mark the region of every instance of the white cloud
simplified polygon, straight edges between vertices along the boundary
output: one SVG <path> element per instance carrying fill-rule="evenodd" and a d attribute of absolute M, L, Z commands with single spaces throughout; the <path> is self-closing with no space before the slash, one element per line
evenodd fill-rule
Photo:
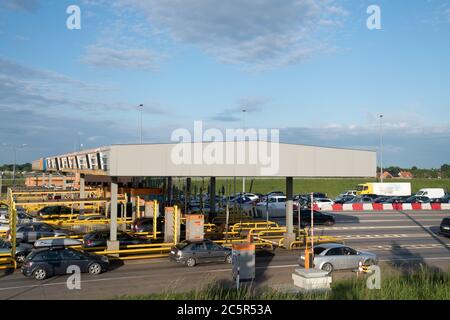
<path fill-rule="evenodd" d="M 121 0 L 119 3 L 126 8 L 134 7 L 147 17 L 150 24 L 160 29 L 163 34 L 169 34 L 172 39 L 184 43 L 195 46 L 222 62 L 241 65 L 247 68 L 256 69 L 263 69 L 300 62 L 310 57 L 332 48 L 332 44 L 328 43 L 326 35 L 333 31 L 348 14 L 342 7 L 337 5 L 334 0 L 285 0 L 281 1 L 265 0 L 210 0 L 206 1 L 192 0 Z"/>
<path fill-rule="evenodd" d="M 146 49 L 133 49 L 106 47 L 93 45 L 87 48 L 86 54 L 81 61 L 92 66 L 102 67 L 128 69 L 143 70 L 154 70 L 161 59 L 161 56 L 150 50 Z"/>

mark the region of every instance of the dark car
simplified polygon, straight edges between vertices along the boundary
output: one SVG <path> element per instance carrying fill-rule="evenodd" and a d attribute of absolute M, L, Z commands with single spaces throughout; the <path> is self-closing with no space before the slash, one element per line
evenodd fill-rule
<path fill-rule="evenodd" d="M 169 256 L 170 259 L 179 263 L 182 263 L 189 267 L 194 267 L 197 263 L 216 262 L 221 262 L 232 263 L 232 252 L 230 248 L 224 247 L 217 244 L 209 240 L 197 241 L 190 241 L 186 240 L 181 242 L 174 247 L 172 247 Z"/>
<path fill-rule="evenodd" d="M 440 225 L 440 233 L 446 236 L 449 236 L 450 238 L 450 217 L 447 217 L 443 219 Z"/>
<path fill-rule="evenodd" d="M 49 217 L 62 215 L 67 214 L 72 214 L 72 213 L 76 215 L 79 214 L 79 210 L 72 210 L 70 207 L 58 205 L 56 206 L 47 206 L 37 211 L 37 215 L 41 217 L 44 216 L 49 216 Z"/>
<path fill-rule="evenodd" d="M 333 216 L 332 215 L 323 213 L 319 211 L 314 211 L 313 213 L 314 225 L 323 225 L 330 226 L 335 224 L 335 220 Z M 311 210 L 301 210 L 300 213 L 300 224 L 301 228 L 305 228 L 303 227 L 308 226 L 311 224 Z M 294 224 L 298 224 L 298 213 L 294 212 L 293 218 L 294 222 Z"/>
<path fill-rule="evenodd" d="M 343 204 L 353 200 L 356 197 L 352 195 L 344 195 L 346 196 L 341 196 L 336 198 L 334 201 L 335 204 Z"/>
<path fill-rule="evenodd" d="M 432 199 L 431 200 L 432 203 L 450 203 L 450 195 L 448 194 L 444 195 L 446 196 L 440 198 Z"/>
<path fill-rule="evenodd" d="M 345 202 L 346 204 L 363 203 L 369 203 L 367 204 L 373 203 L 374 199 L 366 195 L 362 195 L 364 196 L 357 196 L 352 199 L 349 201 Z"/>
<path fill-rule="evenodd" d="M 428 197 L 422 196 L 412 196 L 408 198 L 403 202 L 406 203 L 430 203 L 430 199 Z"/>
<path fill-rule="evenodd" d="M 382 202 L 380 203 L 390 204 L 403 203 L 410 197 L 400 196 L 393 196 L 395 197 L 390 197 L 386 199 Z"/>
<path fill-rule="evenodd" d="M 41 238 L 46 237 L 66 236 L 70 236 L 76 234 L 71 230 L 61 229 L 49 224 L 41 222 L 34 222 L 30 223 L 27 223 L 19 225 L 16 232 L 16 238 L 18 242 L 32 243 Z M 9 230 L 8 233 L 9 236 Z"/>
<path fill-rule="evenodd" d="M 30 253 L 33 248 L 33 245 L 26 243 L 18 243 L 16 244 L 16 248 L 15 257 L 16 261 L 20 263 L 24 261 L 26 256 Z M 11 252 L 12 247 L 11 243 L 0 238 L 0 254 L 4 254 L 6 253 L 10 254 Z"/>
<path fill-rule="evenodd" d="M 89 253 L 83 252 L 69 248 L 61 247 L 57 248 L 35 249 L 27 256 L 24 263 L 21 268 L 22 274 L 28 277 L 33 277 L 38 280 L 42 280 L 53 275 L 63 275 L 68 273 L 68 268 L 71 266 L 78 266 L 81 272 L 87 272 L 93 275 L 96 275 L 108 269 L 109 261 L 107 257 Z"/>
<path fill-rule="evenodd" d="M 391 197 L 385 196 L 381 196 L 383 197 L 379 197 L 374 200 L 373 203 L 387 203 L 387 201 L 389 201 Z"/>
<path fill-rule="evenodd" d="M 110 233 L 109 229 L 104 231 L 97 231 L 86 234 L 83 238 L 84 242 L 83 246 L 87 248 L 92 247 L 103 247 L 107 245 L 107 242 L 110 238 Z M 142 237 L 138 237 L 125 232 L 117 231 L 117 240 L 119 241 L 119 245 L 125 245 L 149 244 L 150 240 L 146 238 Z"/>

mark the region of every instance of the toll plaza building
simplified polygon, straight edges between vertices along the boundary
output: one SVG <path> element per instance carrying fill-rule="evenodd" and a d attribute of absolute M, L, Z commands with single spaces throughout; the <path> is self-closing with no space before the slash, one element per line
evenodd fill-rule
<path fill-rule="evenodd" d="M 80 174 L 80 197 L 82 199 L 86 180 L 99 181 L 110 185 L 111 196 L 110 229 L 110 239 L 107 250 L 118 248 L 117 235 L 117 206 L 118 184 L 123 181 L 137 181 L 141 178 L 152 177 L 157 178 L 166 177 L 169 191 L 173 178 L 185 178 L 189 190 L 191 178 L 200 177 L 209 178 L 210 192 L 210 216 L 215 214 L 216 177 L 273 177 L 284 178 L 286 182 L 286 224 L 285 245 L 289 245 L 295 238 L 293 223 L 293 178 L 304 178 L 340 177 L 344 178 L 376 177 L 376 152 L 372 151 L 278 143 L 262 141 L 232 141 L 228 142 L 205 142 L 162 144 L 144 144 L 114 145 L 60 155 L 42 158 L 33 162 L 33 169 L 49 175 L 56 173 L 61 174 Z"/>

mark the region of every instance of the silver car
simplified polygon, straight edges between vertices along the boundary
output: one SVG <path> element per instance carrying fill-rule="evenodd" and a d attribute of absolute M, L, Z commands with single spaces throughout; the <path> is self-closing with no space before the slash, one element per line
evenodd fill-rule
<path fill-rule="evenodd" d="M 333 243 L 323 244 L 314 247 L 314 268 L 320 269 L 329 272 L 336 270 L 349 269 L 358 269 L 360 261 L 363 265 L 372 265 L 377 264 L 377 258 L 376 254 L 355 250 L 345 245 Z M 304 254 L 300 258 L 300 265 L 303 266 L 305 259 Z"/>

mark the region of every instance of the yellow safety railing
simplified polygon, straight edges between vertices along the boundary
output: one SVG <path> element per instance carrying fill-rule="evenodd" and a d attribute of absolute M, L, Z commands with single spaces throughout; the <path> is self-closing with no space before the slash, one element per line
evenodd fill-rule
<path fill-rule="evenodd" d="M 264 229 L 262 228 L 279 227 L 279 226 L 276 222 L 268 221 L 255 221 L 253 222 L 240 222 L 235 224 L 231 227 L 231 231 L 244 230 L 248 230 L 257 228 L 261 228 L 262 231 Z"/>
<path fill-rule="evenodd" d="M 341 243 L 342 241 L 335 237 L 331 236 L 315 236 L 313 237 L 315 245 L 316 244 L 327 243 L 337 243 L 335 242 Z M 299 240 L 294 241 L 290 244 L 289 249 L 292 250 L 296 248 L 300 248 L 304 246 L 305 246 L 305 240 L 306 240 L 308 246 L 310 246 L 312 237 L 308 236 L 310 237 L 306 237 L 306 239 Z"/>
<path fill-rule="evenodd" d="M 10 253 L 5 253 L 7 254 L 0 254 L 0 270 L 13 268 L 13 269 L 17 268 L 17 263 Z"/>

